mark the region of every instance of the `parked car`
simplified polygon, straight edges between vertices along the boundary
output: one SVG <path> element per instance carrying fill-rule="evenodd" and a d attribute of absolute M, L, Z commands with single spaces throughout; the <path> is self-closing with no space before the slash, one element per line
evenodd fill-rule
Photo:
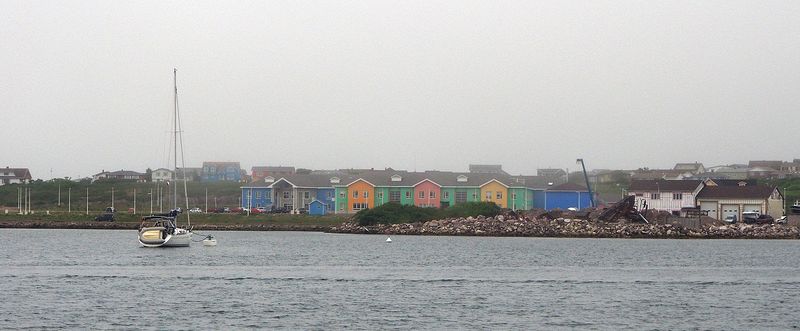
<path fill-rule="evenodd" d="M 774 223 L 774 219 L 773 217 L 769 215 L 763 214 L 764 215 L 760 215 L 758 219 L 756 219 L 756 224 L 770 224 Z"/>
<path fill-rule="evenodd" d="M 775 223 L 780 224 L 787 224 L 787 216 L 785 215 L 775 220 Z"/>
<path fill-rule="evenodd" d="M 742 212 L 743 222 L 747 224 L 752 224 L 756 223 L 758 219 L 761 215 L 757 212 Z"/>
<path fill-rule="evenodd" d="M 196 207 L 191 209 L 188 211 L 191 213 L 202 213 L 202 210 L 198 207 Z"/>
<path fill-rule="evenodd" d="M 735 215 L 729 215 L 725 217 L 724 222 L 729 224 L 733 224 L 737 222 L 737 216 Z"/>
<path fill-rule="evenodd" d="M 253 209 L 257 210 L 260 213 L 267 213 L 268 211 L 268 209 L 264 207 L 257 207 Z"/>

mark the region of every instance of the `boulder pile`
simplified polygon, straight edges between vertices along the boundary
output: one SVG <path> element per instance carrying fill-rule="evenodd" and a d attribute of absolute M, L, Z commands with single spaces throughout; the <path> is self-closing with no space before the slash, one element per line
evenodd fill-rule
<path fill-rule="evenodd" d="M 747 238 L 758 239 L 800 239 L 800 231 L 797 227 L 778 224 L 755 225 L 743 224 L 721 225 L 710 225 L 697 228 L 690 228 L 677 224 L 652 224 L 624 222 L 602 222 L 594 220 L 571 219 L 559 217 L 555 219 L 541 218 L 530 218 L 520 215 L 513 217 L 499 215 L 495 217 L 479 217 L 456 218 L 414 223 L 390 224 L 382 224 L 370 226 L 363 226 L 350 222 L 331 228 L 329 232 L 340 233 L 402 235 L 436 235 L 481 236 L 536 237 L 610 238 L 716 238 L 743 239 Z"/>

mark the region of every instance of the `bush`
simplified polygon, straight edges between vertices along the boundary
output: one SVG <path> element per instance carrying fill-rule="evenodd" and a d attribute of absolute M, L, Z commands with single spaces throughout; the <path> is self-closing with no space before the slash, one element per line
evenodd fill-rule
<path fill-rule="evenodd" d="M 449 207 L 443 210 L 445 217 L 465 217 L 482 215 L 488 217 L 493 217 L 500 213 L 501 209 L 499 206 L 492 202 L 468 202 Z"/>
<path fill-rule="evenodd" d="M 439 210 L 431 208 L 422 208 L 410 205 L 404 205 L 394 202 L 390 202 L 375 208 L 362 210 L 354 215 L 354 219 L 358 224 L 363 226 L 381 223 L 387 224 L 402 223 L 425 221 L 437 218 Z"/>
<path fill-rule="evenodd" d="M 354 215 L 354 219 L 359 225 L 364 226 L 378 224 L 413 223 L 451 217 L 463 217 L 483 215 L 489 217 L 497 215 L 502 209 L 492 202 L 470 202 L 461 204 L 444 209 L 428 208 L 423 208 L 411 205 L 402 205 L 396 202 L 392 202 L 370 209 L 361 210 Z"/>

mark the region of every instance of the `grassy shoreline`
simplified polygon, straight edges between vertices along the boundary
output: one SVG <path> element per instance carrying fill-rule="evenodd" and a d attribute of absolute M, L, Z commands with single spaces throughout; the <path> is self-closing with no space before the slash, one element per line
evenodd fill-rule
<path fill-rule="evenodd" d="M 197 230 L 269 231 L 325 231 L 346 221 L 349 215 L 332 215 L 320 216 L 277 214 L 254 215 L 226 214 L 191 214 L 191 221 L 193 228 Z M 29 215 L 5 214 L 0 215 L 0 228 L 28 228 L 51 229 L 137 229 L 141 223 L 141 214 L 136 215 L 125 213 L 117 213 L 113 222 L 104 222 L 94 221 L 95 214 L 90 215 L 73 213 L 38 213 Z M 180 224 L 186 224 L 186 216 L 182 215 L 179 219 Z"/>

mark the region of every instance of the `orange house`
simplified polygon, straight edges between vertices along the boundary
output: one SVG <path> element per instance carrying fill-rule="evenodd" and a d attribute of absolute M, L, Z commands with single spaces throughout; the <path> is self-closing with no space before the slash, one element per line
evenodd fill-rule
<path fill-rule="evenodd" d="M 348 185 L 348 210 L 351 212 L 357 212 L 361 210 L 374 207 L 374 185 L 371 183 L 363 179 L 358 179 Z"/>
<path fill-rule="evenodd" d="M 502 208 L 506 208 L 507 204 L 508 186 L 499 181 L 493 178 L 492 180 L 480 186 L 481 194 L 481 201 L 489 201 L 494 203 Z"/>

